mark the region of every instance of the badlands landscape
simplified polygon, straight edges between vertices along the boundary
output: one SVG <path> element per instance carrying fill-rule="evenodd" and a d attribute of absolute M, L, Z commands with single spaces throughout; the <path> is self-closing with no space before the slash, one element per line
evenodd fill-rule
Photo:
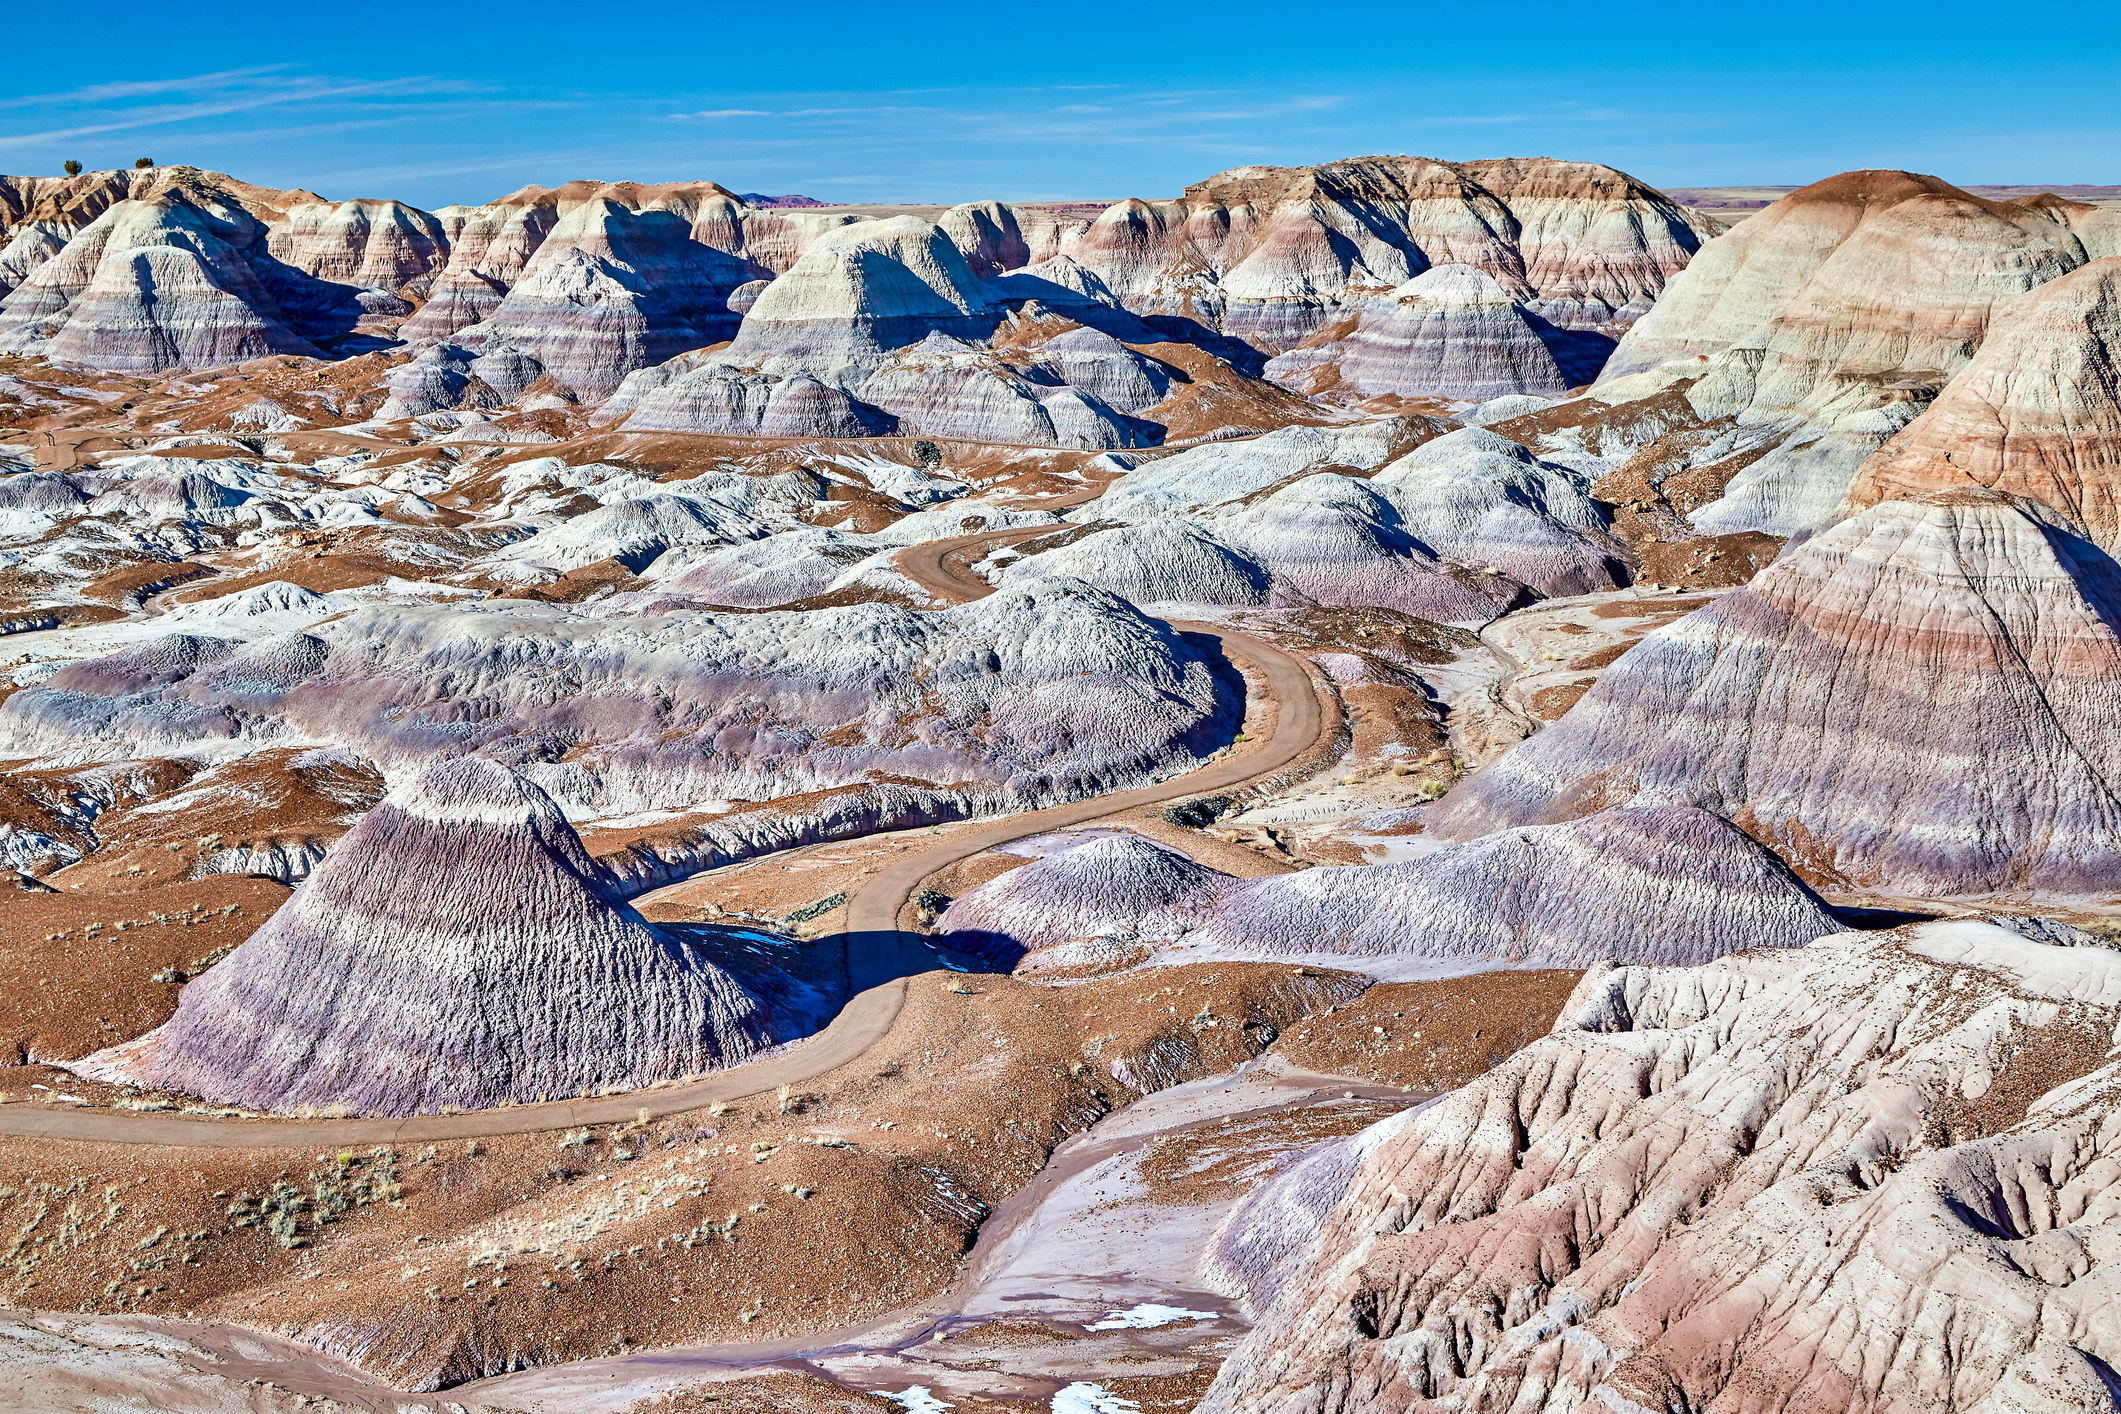
<path fill-rule="evenodd" d="M 1170 199 L 898 209 L 589 179 L 438 210 L 265 187 L 185 165 L 0 180 L 0 1405 L 22 1410 L 1406 1414 L 2084 1414 L 2121 1408 L 2121 213 L 2098 191 L 1978 188 L 1895 169 L 1674 196 L 1595 162 L 1375 156 L 1207 175 Z"/>

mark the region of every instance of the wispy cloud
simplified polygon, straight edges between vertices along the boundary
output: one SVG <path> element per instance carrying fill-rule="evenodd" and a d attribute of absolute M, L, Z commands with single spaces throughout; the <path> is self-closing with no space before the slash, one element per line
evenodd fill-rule
<path fill-rule="evenodd" d="M 0 108 L 103 104 L 114 100 L 170 93 L 199 93 L 219 90 L 283 71 L 291 66 L 282 64 L 152 80 L 105 83 L 57 93 L 8 96 L 0 99 Z"/>
<path fill-rule="evenodd" d="M 116 132 L 145 130 L 296 102 L 318 104 L 359 99 L 404 98 L 440 94 L 466 94 L 479 91 L 477 85 L 431 77 L 410 77 L 377 81 L 304 79 L 240 89 L 225 97 L 203 98 L 190 103 L 157 105 L 117 110 L 95 121 L 25 133 L 0 133 L 0 147 L 30 146 Z"/>
<path fill-rule="evenodd" d="M 746 117 L 771 117 L 776 115 L 768 110 L 744 109 L 715 109 L 686 113 L 673 113 L 668 116 L 673 120 L 682 122 L 715 120 Z"/>

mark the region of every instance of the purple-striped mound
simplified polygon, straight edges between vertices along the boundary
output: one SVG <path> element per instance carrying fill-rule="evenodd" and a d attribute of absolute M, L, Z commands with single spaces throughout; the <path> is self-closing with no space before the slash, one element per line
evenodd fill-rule
<path fill-rule="evenodd" d="M 946 944 L 1022 972 L 1116 968 L 1151 958 L 1160 963 L 1283 958 L 1333 961 L 1390 975 L 1503 967 L 1582 967 L 1601 961 L 1692 966 L 1746 947 L 1799 947 L 1842 927 L 1776 857 L 1711 812 L 1687 807 L 1616 809 L 1563 825 L 1518 829 L 1399 863 L 1322 868 L 1252 879 L 1232 878 L 1137 836 L 1122 834 L 1069 848 L 983 884 L 952 904 L 942 919 Z"/>
<path fill-rule="evenodd" d="M 945 944 L 1009 967 L 1043 949 L 1049 956 L 1029 960 L 1028 966 L 1073 966 L 1113 951 L 1087 945 L 1106 942 L 1163 941 L 1179 936 L 1209 910 L 1231 877 L 1133 833 L 1118 833 L 1069 847 L 987 882 L 953 903 L 940 920 Z M 1075 942 L 1086 946 L 1057 953 Z"/>
<path fill-rule="evenodd" d="M 1468 966 L 1584 967 L 1601 961 L 1692 966 L 1747 947 L 1799 947 L 1842 927 L 1774 856 L 1709 811 L 1678 807 L 1611 810 L 1566 825 L 1515 830 L 1400 863 L 1319 869 L 1231 883 L 1205 921 L 1166 955 L 1168 961 L 1295 956 L 1425 960 L 1461 970 Z"/>
<path fill-rule="evenodd" d="M 495 762 L 469 757 L 443 762 L 390 793 L 358 823 L 273 918 L 220 965 L 184 989 L 175 1017 L 144 1039 L 90 1058 L 86 1071 L 266 1110 L 340 1106 L 354 1113 L 402 1115 L 632 1088 L 729 1064 L 778 1040 L 768 1007 L 700 948 L 658 931 L 617 899 L 617 888 L 544 792 Z"/>
<path fill-rule="evenodd" d="M 2121 571 L 2090 543 L 2041 523 L 2037 508 L 1979 489 L 1881 503 L 1788 552 L 1749 584 L 1645 639 L 1609 669 L 1563 719 L 1485 768 L 1433 812 L 1430 831 L 1461 840 L 1504 827 L 1561 820 L 1618 804 L 1693 804 L 1721 813 L 1820 875 L 1928 897 L 2024 889 L 2104 895 L 2121 875 L 2121 740 L 2112 729 L 2121 704 Z"/>

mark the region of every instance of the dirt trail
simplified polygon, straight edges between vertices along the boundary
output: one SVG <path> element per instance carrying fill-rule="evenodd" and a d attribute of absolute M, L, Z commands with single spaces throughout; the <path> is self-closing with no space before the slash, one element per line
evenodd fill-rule
<path fill-rule="evenodd" d="M 776 1054 L 687 1083 L 598 1097 L 463 1113 L 392 1118 L 260 1119 L 19 1104 L 0 1105 L 0 1135 L 116 1143 L 235 1148 L 289 1144 L 330 1146 L 391 1145 L 538 1132 L 664 1116 L 801 1084 L 854 1061 L 889 1032 L 904 1003 L 906 981 L 898 977 L 858 992 L 823 1031 Z M 906 903 L 924 879 L 953 864 L 1002 844 L 1145 806 L 1238 786 L 1281 770 L 1312 749 L 1324 717 L 1306 664 L 1259 639 L 1210 624 L 1173 623 L 1181 631 L 1215 640 L 1228 659 L 1249 665 L 1264 681 L 1276 711 L 1273 729 L 1257 746 L 1164 782 L 1003 818 L 909 854 L 851 888 L 843 930 L 851 937 L 893 935 Z M 901 557 L 900 568 L 940 597 L 963 603 L 991 592 L 991 586 L 945 559 L 953 551 L 1051 533 L 1051 526 L 963 536 L 914 547 Z"/>

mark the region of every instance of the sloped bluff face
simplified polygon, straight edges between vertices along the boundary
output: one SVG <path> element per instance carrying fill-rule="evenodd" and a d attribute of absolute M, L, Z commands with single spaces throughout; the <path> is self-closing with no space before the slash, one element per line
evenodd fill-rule
<path fill-rule="evenodd" d="M 1755 530 L 1784 536 L 1830 519 L 1864 463 L 1966 369 L 1996 322 L 2024 295 L 2101 257 L 2121 254 L 2121 213 L 2045 197 L 2017 203 L 1985 201 L 1934 177 L 1893 170 L 1838 174 L 1789 195 L 1706 246 L 1621 340 L 1591 391 L 1594 425 L 1600 401 L 1617 409 L 1583 445 L 1602 440 L 1601 456 L 1641 446 L 1667 430 L 1675 411 L 1698 445 L 1668 445 L 1663 455 L 1703 469 L 1721 462 L 1721 496 L 1689 513 L 1692 525 L 1711 534 Z M 1660 394 L 1679 407 L 1630 435 Z"/>
<path fill-rule="evenodd" d="M 1712 814 L 1683 806 L 1606 811 L 1571 824 L 1513 830 L 1403 863 L 1306 870 L 1295 874 L 1234 882 L 1222 891 L 1211 914 L 1181 940 L 1184 949 L 1209 957 L 1337 956 L 1351 959 L 1418 958 L 1472 966 L 1582 967 L 1604 960 L 1666 964 L 1705 962 L 1734 947 L 1796 947 L 1839 929 L 1817 900 L 1768 853 Z"/>
<path fill-rule="evenodd" d="M 1749 952 L 1694 969 L 1620 968 L 1586 976 L 1550 1034 L 1436 1105 L 1397 1116 L 1261 1187 L 1226 1224 L 1207 1262 L 1218 1284 L 1280 1292 L 1199 1405 L 1204 1414 L 1439 1414 L 1442 1410 L 1633 1414 L 1649 1409 L 1788 1414 L 1957 1409 L 1993 1414 L 2088 1414 L 2113 1408 L 2112 1370 L 2121 1364 L 2121 1276 L 2111 1231 L 2121 1204 L 2121 1066 L 2109 1057 L 2121 1005 L 2121 960 L 2104 950 L 2051 947 L 1981 923 L 1939 923 L 1885 935 L 1843 934 L 1798 950 Z"/>
<path fill-rule="evenodd" d="M 1159 962 L 1304 958 L 1353 968 L 1409 961 L 1465 971 L 1488 967 L 1581 967 L 1604 961 L 1670 964 L 1704 963 L 1735 947 L 1796 947 L 1840 930 L 1838 924 L 1777 859 L 1714 814 L 1685 806 L 1608 811 L 1569 824 L 1513 830 L 1400 863 L 1310 869 L 1286 875 L 1237 880 L 1134 835 L 1109 836 L 1061 850 L 973 889 L 947 909 L 940 924 L 951 945 L 1027 972 L 1137 960 L 1157 943 Z"/>
<path fill-rule="evenodd" d="M 1432 831 L 1460 840 L 1506 826 L 1566 819 L 1619 803 L 1700 805 L 1734 820 L 1805 868 L 1862 885 L 1936 896 L 2031 888 L 2075 895 L 2110 891 L 2121 867 L 2121 804 L 2112 791 L 2121 754 L 2111 727 L 2121 706 L 2121 572 L 2093 546 L 2034 517 L 2038 509 L 1978 490 L 1881 504 L 1795 548 L 1744 588 L 1652 635 L 1618 661 L 1561 721 L 1486 768 L 1438 809 Z"/>
<path fill-rule="evenodd" d="M 260 931 L 182 993 L 175 1017 L 139 1041 L 89 1059 L 83 1070 L 266 1110 L 340 1106 L 357 1113 L 397 1115 L 570 1097 L 607 1087 L 634 1088 L 736 1061 L 779 1039 L 773 1012 L 695 942 L 662 934 L 626 906 L 549 797 L 500 764 L 463 757 L 430 768 L 375 806 Z"/>
<path fill-rule="evenodd" d="M 113 371 L 148 374 L 174 368 L 226 365 L 275 353 L 317 354 L 319 349 L 292 328 L 251 264 L 252 247 L 262 244 L 263 227 L 217 190 L 173 187 L 149 198 L 117 202 L 30 273 L 0 303 L 0 349 Z"/>
<path fill-rule="evenodd" d="M 2109 552 L 2121 547 L 2121 257 L 2093 262 L 2005 306 L 1979 352 L 1927 411 L 1865 464 L 1846 502 L 1851 511 L 1925 490 L 1980 486 L 2041 502 L 2072 521 Z"/>
<path fill-rule="evenodd" d="M 309 634 L 285 634 L 246 645 L 206 635 L 170 635 L 61 672 L 0 704 L 0 738 L 26 755 L 96 743 L 112 755 L 168 754 L 232 739 L 339 741 L 398 772 L 471 751 L 506 758 L 573 809 L 615 813 L 776 796 L 888 779 L 932 784 L 998 809 L 1049 803 L 1183 771 L 1228 742 L 1243 712 L 1228 676 L 1171 628 L 1082 583 L 1061 582 L 1018 587 L 948 612 L 921 613 L 878 603 L 791 614 L 592 613 L 520 600 L 363 610 Z"/>
<path fill-rule="evenodd" d="M 1365 398 L 1386 394 L 1477 402 L 1504 395 L 1562 396 L 1571 384 L 1545 337 L 1558 332 L 1515 300 L 1502 284 L 1473 266 L 1438 266 L 1358 308 L 1356 329 L 1343 337 L 1331 326 L 1302 346 L 1269 362 L 1267 372 L 1278 381 L 1324 393 L 1330 385 L 1345 387 Z"/>

